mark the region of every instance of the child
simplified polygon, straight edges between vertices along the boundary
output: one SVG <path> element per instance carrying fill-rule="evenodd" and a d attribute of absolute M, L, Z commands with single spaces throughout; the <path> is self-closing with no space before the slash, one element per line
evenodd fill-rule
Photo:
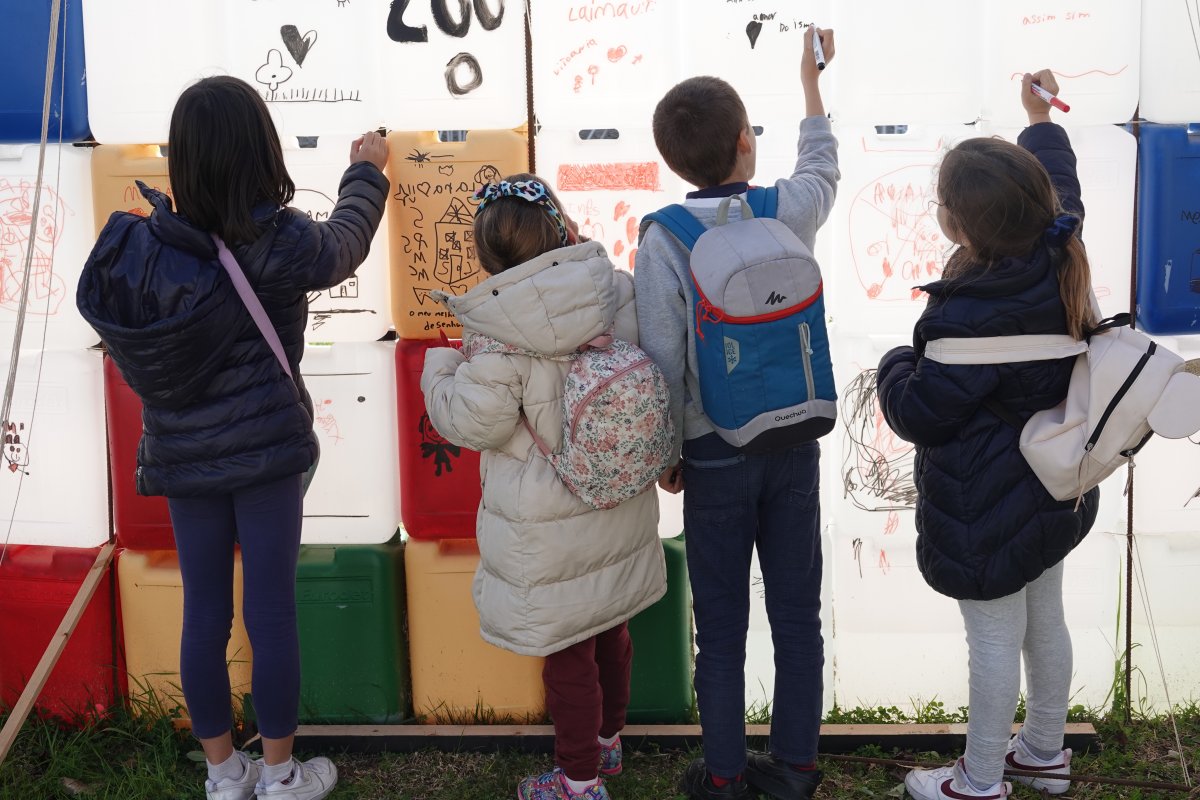
<path fill-rule="evenodd" d="M 1019 429 L 994 413 L 1026 420 L 1037 411 L 1055 406 L 1066 396 L 1075 358 L 992 365 L 947 365 L 922 357 L 927 342 L 944 337 L 988 337 L 1021 334 L 1068 334 L 1080 340 L 1095 322 L 1088 261 L 1076 231 L 1083 213 L 1074 155 L 1065 131 L 1050 121 L 1048 105 L 1030 91 L 1035 81 L 1054 94 L 1058 89 L 1050 70 L 1024 76 L 1020 95 L 1030 123 L 1015 144 L 981 137 L 963 142 L 946 154 L 937 177 L 938 221 L 947 239 L 958 245 L 939 281 L 921 288 L 930 295 L 927 309 L 915 326 L 914 346 L 895 349 L 883 357 L 877 375 L 882 413 L 899 436 L 917 445 L 917 561 L 926 580 L 936 590 L 958 600 L 965 621 L 970 658 L 970 710 L 966 755 L 952 767 L 909 773 L 905 782 L 914 798 L 1004 797 L 1012 787 L 1002 780 L 1004 768 L 1040 771 L 1045 777 L 1016 779 L 1055 795 L 1068 789 L 1071 751 L 1062 749 L 1071 675 L 1071 647 L 1062 604 L 1063 559 L 1091 528 L 1096 515 L 1098 490 L 1087 493 L 1079 503 L 1054 501 L 1033 473 L 1018 449 Z M 1021 654 L 1026 655 L 1027 719 L 1020 734 L 1009 740 L 1019 691 Z"/>
<path fill-rule="evenodd" d="M 318 757 L 302 764 L 292 759 L 292 740 L 298 719 L 300 664 L 294 591 L 302 518 L 302 481 L 317 455 L 312 403 L 300 378 L 309 291 L 327 289 L 349 278 L 366 256 L 382 215 L 390 183 L 382 172 L 387 160 L 387 142 L 372 132 L 354 142 L 337 203 L 327 222 L 315 222 L 287 205 L 295 193 L 274 125 L 259 93 L 239 79 L 207 77 L 185 90 L 175 105 L 169 132 L 169 174 L 177 212 L 165 194 L 140 186 L 154 210 L 148 220 L 131 213 L 115 213 L 101 233 L 80 280 L 76 303 L 145 407 L 136 478 L 139 494 L 167 496 L 184 588 L 181 683 L 193 726 L 208 761 L 207 797 L 211 800 L 262 798 L 318 800 L 332 792 L 338 774 L 330 760 Z M 253 650 L 252 688 L 264 757 L 256 763 L 232 748 L 230 690 L 225 653 L 233 616 L 233 561 L 235 544 L 240 544 L 244 567 L 244 619 Z M 276 330 L 295 381 L 285 371 L 223 269 L 211 233 L 221 237 L 234 254 Z"/>
<path fill-rule="evenodd" d="M 688 250 L 662 227 L 649 226 L 636 256 L 637 303 L 645 350 L 659 366 L 670 385 L 676 464 L 662 475 L 659 486 L 673 493 L 684 490 L 684 516 L 698 650 L 695 684 L 703 730 L 704 757 L 688 766 L 680 787 L 691 798 L 750 798 L 756 789 L 776 798 L 809 798 L 821 779 L 815 767 L 822 704 L 823 644 L 819 617 L 822 567 L 819 533 L 819 445 L 815 442 L 768 454 L 743 454 L 720 438 L 701 407 Z M 697 187 L 684 206 L 707 227 L 714 224 L 721 198 L 745 193 L 755 172 L 755 136 L 740 97 L 726 82 L 700 76 L 675 85 L 658 104 L 652 121 L 656 145 L 671 170 Z M 801 74 L 807 116 L 800 125 L 799 156 L 793 176 L 778 181 L 778 217 L 810 248 L 833 203 L 837 179 L 836 144 L 823 108 L 810 28 L 805 37 Z M 745 743 L 745 652 L 749 613 L 751 553 L 757 544 L 777 664 L 769 753 L 747 753 Z M 820 32 L 827 63 L 834 55 L 833 31 Z"/>
<path fill-rule="evenodd" d="M 484 640 L 520 654 L 546 657 L 543 673 L 549 711 L 555 726 L 557 767 L 551 772 L 521 780 L 517 796 L 523 800 L 607 799 L 609 795 L 600 777 L 621 772 L 620 734 L 629 700 L 632 647 L 625 622 L 665 594 L 665 561 L 657 533 L 658 508 L 655 490 L 645 491 L 608 510 L 594 510 L 572 493 L 538 450 L 528 424 L 555 453 L 562 445 L 564 387 L 572 355 L 605 331 L 636 345 L 638 336 L 631 275 L 615 269 L 601 245 L 580 240 L 553 193 L 534 175 L 518 175 L 481 188 L 473 233 L 480 262 L 490 277 L 459 298 L 437 294 L 464 326 L 464 355 L 451 347 L 428 350 L 421 383 L 432 424 L 449 441 L 482 452 L 483 495 L 476 526 L 481 559 L 473 586 Z"/>

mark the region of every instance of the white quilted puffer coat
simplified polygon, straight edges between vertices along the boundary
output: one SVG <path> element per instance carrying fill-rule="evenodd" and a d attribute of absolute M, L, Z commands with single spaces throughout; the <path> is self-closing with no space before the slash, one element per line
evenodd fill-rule
<path fill-rule="evenodd" d="M 654 487 L 609 510 L 589 508 L 564 486 L 519 419 L 522 409 L 552 452 L 562 449 L 562 398 L 572 352 L 615 326 L 615 337 L 637 343 L 632 275 L 614 269 L 601 244 L 588 242 L 555 250 L 486 280 L 459 298 L 435 293 L 463 324 L 465 342 L 478 333 L 545 357 L 495 352 L 478 354 L 467 362 L 458 350 L 438 347 L 427 352 L 421 384 L 432 423 L 443 437 L 456 444 L 481 451 L 482 498 L 477 519 L 477 537 L 482 558 L 472 586 L 484 640 L 517 653 L 536 656 L 551 654 L 614 627 L 658 600 L 666 592 L 665 563 L 657 533 L 658 501 Z"/>

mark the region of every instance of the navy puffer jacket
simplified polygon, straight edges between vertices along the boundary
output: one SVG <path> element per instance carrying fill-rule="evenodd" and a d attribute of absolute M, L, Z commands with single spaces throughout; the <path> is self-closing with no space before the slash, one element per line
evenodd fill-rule
<path fill-rule="evenodd" d="M 918 495 L 916 513 L 918 565 L 932 588 L 955 599 L 989 600 L 1013 594 L 1064 558 L 1085 536 L 1096 519 L 1098 489 L 1085 495 L 1077 511 L 1075 501 L 1057 502 L 1047 492 L 1019 452 L 1019 431 L 984 407 L 984 401 L 992 398 L 1024 421 L 1038 411 L 1055 406 L 1065 398 L 1075 358 L 994 365 L 946 365 L 923 357 L 926 342 L 942 338 L 1067 333 L 1065 310 L 1058 290 L 1057 251 L 1044 242 L 1025 258 L 1008 258 L 980 275 L 937 282 L 922 288 L 929 294 L 928 306 L 915 327 L 913 346 L 894 349 L 883 357 L 877 375 L 879 399 L 886 421 L 898 435 L 916 445 L 915 473 Z M 1049 172 L 1065 209 L 1083 217 L 1074 157 L 1065 131 L 1050 122 L 1026 128 L 1018 142 L 1036 155 Z"/>
<path fill-rule="evenodd" d="M 337 203 L 327 222 L 314 222 L 296 209 L 261 208 L 254 215 L 264 233 L 256 242 L 231 248 L 277 331 L 299 386 L 286 376 L 220 264 L 210 235 L 173 212 L 167 196 L 141 186 L 154 211 L 148 219 L 120 211 L 110 218 L 85 265 L 76 293 L 79 310 L 101 337 L 120 372 L 143 402 L 143 434 L 138 453 L 137 489 L 140 494 L 185 497 L 221 494 L 307 471 L 317 455 L 312 403 L 299 376 L 307 317 L 307 291 L 331 288 L 351 276 L 367 255 L 384 210 L 389 182 L 376 166 L 363 162 L 350 165 L 342 179 Z"/>

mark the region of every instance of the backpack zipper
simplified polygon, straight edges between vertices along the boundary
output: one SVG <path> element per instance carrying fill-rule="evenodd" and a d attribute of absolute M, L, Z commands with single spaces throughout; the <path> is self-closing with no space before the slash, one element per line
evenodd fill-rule
<path fill-rule="evenodd" d="M 802 348 L 802 359 L 804 370 L 809 401 L 813 400 L 815 395 L 815 383 L 811 360 L 811 356 L 813 352 L 811 345 L 811 336 L 809 324 L 805 322 L 800 325 L 800 336 Z"/>
<path fill-rule="evenodd" d="M 578 420 L 594 396 L 605 389 L 620 378 L 650 361 L 649 357 L 644 357 L 618 371 L 588 392 L 582 399 L 578 405 L 571 421 L 570 432 L 570 441 L 574 443 Z"/>

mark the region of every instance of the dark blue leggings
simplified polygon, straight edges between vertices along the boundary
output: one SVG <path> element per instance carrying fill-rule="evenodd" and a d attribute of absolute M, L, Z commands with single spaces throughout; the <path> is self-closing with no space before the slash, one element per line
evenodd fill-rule
<path fill-rule="evenodd" d="M 206 740 L 230 732 L 232 720 L 226 651 L 233 620 L 233 561 L 235 541 L 241 546 L 243 566 L 243 616 L 253 651 L 252 692 L 259 731 L 266 738 L 283 738 L 294 733 L 297 725 L 300 684 L 300 659 L 295 600 L 295 583 L 302 522 L 301 475 L 217 496 L 168 499 L 183 580 L 184 602 L 181 654 L 181 684 L 196 737 Z"/>

